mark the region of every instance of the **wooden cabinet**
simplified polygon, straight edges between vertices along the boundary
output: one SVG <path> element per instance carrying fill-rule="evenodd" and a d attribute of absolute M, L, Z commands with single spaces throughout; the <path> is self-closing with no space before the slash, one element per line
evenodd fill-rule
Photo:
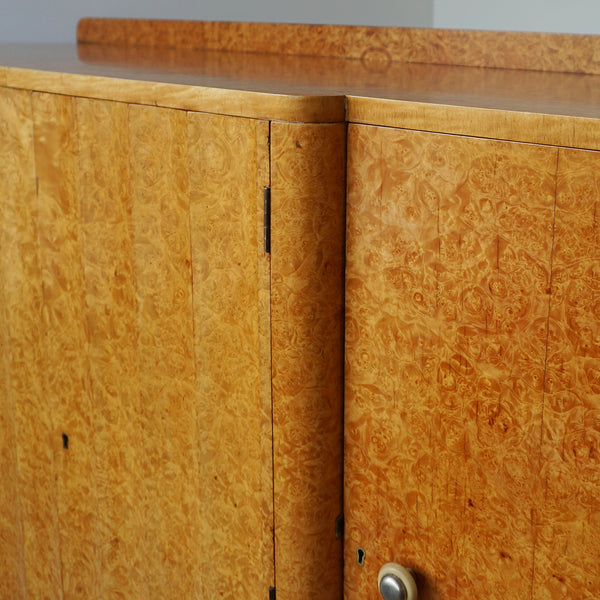
<path fill-rule="evenodd" d="M 600 197 L 597 173 L 598 153 L 357 125 L 349 126 L 346 309 L 345 507 L 346 521 L 346 598 L 378 598 L 372 584 L 382 563 L 393 560 L 416 569 L 421 598 L 591 598 L 600 588 L 597 564 L 600 555 L 600 534 L 594 524 L 600 514 L 596 392 L 594 388 L 598 349 L 597 290 L 594 282 L 600 251 L 594 219 Z M 364 568 L 356 564 L 357 549 L 365 551 Z"/>
<path fill-rule="evenodd" d="M 379 28 L 93 20 L 80 23 L 78 47 L 0 46 L 0 163 L 0 598 L 228 599 L 329 600 L 378 599 L 377 572 L 383 563 L 394 560 L 414 569 L 422 600 L 498 599 L 583 600 L 600 596 L 600 465 L 600 320 L 598 205 L 600 201 L 599 37 Z"/>
<path fill-rule="evenodd" d="M 3 126 L 15 129 L 3 138 L 3 158 L 18 157 L 18 163 L 3 175 L 3 335 L 7 389 L 4 398 L 16 449 L 12 479 L 15 517 L 6 525 L 22 531 L 20 568 L 11 569 L 14 578 L 21 571 L 27 597 L 71 597 L 102 598 L 215 597 L 233 590 L 257 598 L 273 581 L 273 527 L 270 396 L 264 393 L 270 365 L 262 358 L 269 343 L 263 297 L 269 291 L 257 216 L 257 191 L 268 183 L 268 123 L 260 122 L 53 95 L 3 91 Z M 21 584 L 2 597 L 22 598 Z"/>
<path fill-rule="evenodd" d="M 288 575 L 280 584 L 281 597 L 297 598 L 322 590 L 331 599 L 339 594 L 341 543 L 335 536 L 335 519 L 341 512 L 341 333 L 344 152 L 345 126 L 329 125 L 324 136 L 317 125 L 285 123 L 73 97 L 6 89 L 0 90 L 2 345 L 2 509 L 1 514 L 2 598 L 266 598 L 275 582 L 275 560 Z M 272 186 L 272 254 L 264 250 L 264 189 Z M 325 573 L 338 570 L 332 584 L 324 585 Z M 322 173 L 325 155 L 328 160 L 326 185 Z M 308 293 L 315 286 L 321 297 Z"/>

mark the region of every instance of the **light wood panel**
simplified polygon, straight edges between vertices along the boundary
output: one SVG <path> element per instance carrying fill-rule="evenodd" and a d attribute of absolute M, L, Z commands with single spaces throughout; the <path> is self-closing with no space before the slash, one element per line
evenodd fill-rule
<path fill-rule="evenodd" d="M 392 62 L 386 63 L 340 58 L 251 53 L 210 50 L 197 51 L 186 48 L 119 46 L 85 44 L 80 46 L 6 46 L 2 48 L 3 61 L 7 66 L 7 85 L 51 92 L 258 118 L 306 122 L 348 121 L 528 142 L 598 149 L 600 111 L 595 98 L 599 95 L 600 77 L 580 74 Z"/>
<path fill-rule="evenodd" d="M 341 540 L 335 539 L 335 519 L 341 511 L 342 381 L 342 321 L 345 147 L 345 124 L 324 125 L 273 123 L 271 132 L 272 184 L 271 250 L 272 256 L 272 330 L 275 523 L 276 596 L 284 600 L 311 598 L 333 599 L 341 597 Z"/>
<path fill-rule="evenodd" d="M 109 68 L 115 66 L 135 72 L 144 71 L 148 77 L 170 74 L 189 82 L 192 77 L 206 78 L 215 86 L 231 87 L 240 85 L 244 88 L 292 94 L 330 94 L 336 89 L 348 94 L 373 98 L 401 99 L 451 105 L 517 110 L 521 111 L 578 116 L 598 116 L 600 112 L 594 100 L 599 95 L 600 77 L 584 76 L 580 74 L 450 66 L 446 65 L 393 62 L 383 65 L 369 61 L 306 55 L 256 54 L 243 52 L 138 46 L 116 46 L 96 44 L 82 44 L 77 47 L 77 57 L 93 69 Z M 4 53 L 6 64 L 13 63 L 9 47 Z M 64 56 L 63 61 L 65 68 L 75 67 Z"/>
<path fill-rule="evenodd" d="M 531 514 L 537 510 L 540 459 L 557 149 L 351 125 L 349 135 L 346 311 L 346 408 L 345 507 L 347 520 L 345 588 L 346 598 L 377 598 L 377 570 L 391 559 L 416 570 L 421 599 L 532 597 L 537 528 Z M 364 567 L 357 565 L 357 548 L 367 552 Z"/>
<path fill-rule="evenodd" d="M 82 257 L 81 214 L 77 186 L 78 146 L 75 101 L 68 97 L 40 94 L 33 94 L 36 169 L 38 192 L 34 205 L 38 234 L 44 311 L 42 344 L 44 359 L 44 389 L 50 406 L 51 430 L 50 446 L 54 454 L 56 466 L 56 490 L 61 566 L 62 597 L 99 599 L 101 595 L 101 580 L 98 535 L 97 496 L 95 477 L 97 460 L 94 450 L 94 424 L 89 360 L 87 354 L 84 267 Z"/>
<path fill-rule="evenodd" d="M 560 149 L 559 154 L 555 234 L 552 276 L 552 292 L 548 341 L 548 356 L 545 379 L 544 425 L 539 465 L 541 482 L 538 501 L 534 514 L 537 530 L 535 561 L 534 598 L 558 600 L 562 598 L 585 599 L 597 598 L 600 587 L 600 471 L 598 463 L 600 459 L 600 288 L 598 282 L 598 270 L 600 266 L 600 235 L 598 225 L 600 206 L 600 154 Z"/>
<path fill-rule="evenodd" d="M 17 506 L 9 507 L 13 514 L 22 533 L 16 537 L 16 559 L 24 562 L 8 580 L 16 576 L 19 584 L 25 586 L 27 597 L 60 598 L 61 569 L 56 506 L 54 457 L 50 447 L 51 426 L 48 402 L 44 390 L 43 373 L 42 280 L 37 245 L 38 233 L 36 228 L 34 206 L 36 187 L 33 147 L 33 125 L 31 109 L 31 95 L 26 92 L 3 92 L 0 100 L 2 107 L 2 178 L 6 180 L 2 204 L 2 318 L 5 364 L 7 368 L 5 384 L 8 416 L 14 411 L 14 449 L 8 453 L 16 458 Z"/>
<path fill-rule="evenodd" d="M 0 586 L 0 596 L 17 600 L 25 600 L 26 593 L 25 545 L 17 457 L 18 449 L 17 414 L 16 400 L 9 375 L 12 369 L 12 335 L 9 329 L 10 300 L 4 285 L 0 288 L 0 341 L 2 350 L 0 364 L 0 471 L 2 478 L 0 489 Z M 2 203 L 0 210 L 0 272 L 3 279 L 11 275 L 16 266 L 10 252 L 14 246 L 15 228 L 11 214 L 17 204 L 20 190 L 31 197 L 32 174 L 31 155 L 31 119 L 29 109 L 29 93 L 6 90 L 0 90 L 0 196 Z"/>
<path fill-rule="evenodd" d="M 600 94 L 600 77 L 573 74 L 503 69 L 490 69 L 396 62 L 383 66 L 373 62 L 322 57 L 190 50 L 159 47 L 115 46 L 90 44 L 79 47 L 78 54 L 84 60 L 100 65 L 118 65 L 145 69 L 149 72 L 159 70 L 201 75 L 226 86 L 242 80 L 266 90 L 295 93 L 331 94 L 335 89 L 347 95 L 346 119 L 351 122 L 416 129 L 509 140 L 597 149 L 600 137 L 598 119 L 600 112 L 596 99 Z"/>
<path fill-rule="evenodd" d="M 262 190 L 269 182 L 268 145 L 269 123 L 212 115 L 189 114 L 192 258 L 194 285 L 194 326 L 198 389 L 200 504 L 201 520 L 199 540 L 202 560 L 199 566 L 202 597 L 265 598 L 273 581 L 273 514 L 271 408 L 268 315 L 268 263 L 262 255 L 262 236 L 257 222 L 257 197 L 262 201 Z"/>
<path fill-rule="evenodd" d="M 109 176 L 111 167 L 96 155 L 97 171 L 112 182 L 125 182 L 123 190 L 105 194 L 123 199 L 122 207 L 100 209 L 100 222 L 112 222 L 111 233 L 94 231 L 94 243 L 114 249 L 105 274 L 112 294 L 136 311 L 119 315 L 117 333 L 121 330 L 119 362 L 103 369 L 131 369 L 114 377 L 137 390 L 130 400 L 115 404 L 115 410 L 126 411 L 120 420 L 130 442 L 119 454 L 131 457 L 122 481 L 119 502 L 128 502 L 130 488 L 138 490 L 140 508 L 120 510 L 127 520 L 112 518 L 123 538 L 104 563 L 111 559 L 122 566 L 116 574 L 128 577 L 132 597 L 162 598 L 174 591 L 179 598 L 234 593 L 260 598 L 272 581 L 272 492 L 270 459 L 270 394 L 265 397 L 259 358 L 264 340 L 259 335 L 256 200 L 259 175 L 267 172 L 267 124 L 219 117 L 212 123 L 208 115 L 190 115 L 188 124 L 185 113 L 138 107 L 104 106 L 110 113 L 102 120 L 103 106 L 92 102 L 98 125 L 111 133 L 103 147 L 123 148 L 125 160 L 113 156 L 112 166 L 125 172 Z M 229 141 L 236 163 L 214 150 L 226 148 Z M 124 235 L 123 240 L 107 240 L 105 236 Z M 192 273 L 195 287 L 192 311 Z M 228 180 L 215 176 L 228 173 Z"/>
<path fill-rule="evenodd" d="M 387 63 L 391 61 L 414 62 L 487 67 L 590 73 L 600 74 L 599 54 L 600 36 L 586 35 L 482 31 L 354 26 L 190 21 L 135 19 L 109 19 L 85 18 L 78 23 L 77 38 L 80 43 L 159 46 L 265 53 L 341 57 Z"/>
<path fill-rule="evenodd" d="M 262 248 L 262 190 L 269 182 L 269 124 L 264 122 L 54 95 L 0 90 L 0 110 L 2 289 L 0 296 L 2 357 L 1 488 L 0 596 L 10 598 L 188 598 L 236 595 L 263 598 L 274 581 L 270 342 L 270 264 Z"/>
<path fill-rule="evenodd" d="M 139 341 L 138 360 L 141 383 L 141 402 L 144 454 L 141 460 L 145 498 L 144 526 L 148 537 L 145 556 L 150 597 L 160 598 L 168 594 L 183 598 L 196 597 L 200 588 L 199 511 L 198 440 L 198 405 L 193 330 L 192 284 L 189 207 L 189 170 L 193 167 L 188 160 L 187 121 L 185 112 L 131 105 L 128 112 L 130 148 L 129 162 L 134 244 L 133 277 L 135 282 Z"/>
<path fill-rule="evenodd" d="M 186 74 L 179 70 L 155 70 L 151 73 L 137 69 L 119 70 L 116 77 L 114 69 L 106 69 L 84 64 L 77 57 L 76 47 L 71 47 L 70 52 L 61 47 L 53 46 L 49 48 L 28 45 L 13 47 L 14 52 L 4 52 L 3 60 L 7 66 L 5 79 L 8 87 L 91 98 L 149 105 L 261 119 L 278 119 L 302 122 L 336 122 L 344 119 L 344 97 L 336 90 L 318 94 L 300 89 L 284 94 L 275 82 L 265 88 L 242 77 L 234 79 L 204 77 L 200 74 Z"/>
<path fill-rule="evenodd" d="M 79 144 L 78 188 L 81 211 L 82 258 L 84 263 L 86 332 L 90 365 L 94 428 L 93 444 L 97 468 L 95 475 L 97 493 L 98 527 L 97 541 L 102 571 L 101 592 L 103 597 L 149 597 L 146 564 L 155 568 L 150 551 L 151 540 L 144 523 L 146 493 L 143 465 L 145 460 L 141 398 L 142 386 L 139 362 L 139 329 L 134 272 L 134 240 L 129 165 L 128 107 L 124 104 L 82 100 L 77 101 L 77 120 Z"/>
<path fill-rule="evenodd" d="M 485 106 L 481 107 L 467 101 L 466 106 L 458 99 L 445 98 L 439 103 L 405 100 L 401 96 L 396 99 L 372 98 L 349 95 L 347 101 L 347 118 L 349 122 L 394 127 L 402 127 L 419 130 L 540 144 L 557 145 L 595 150 L 599 149 L 600 122 L 595 115 L 563 117 L 558 114 L 549 114 L 545 110 L 529 112 L 525 103 L 517 102 L 508 110 Z"/>

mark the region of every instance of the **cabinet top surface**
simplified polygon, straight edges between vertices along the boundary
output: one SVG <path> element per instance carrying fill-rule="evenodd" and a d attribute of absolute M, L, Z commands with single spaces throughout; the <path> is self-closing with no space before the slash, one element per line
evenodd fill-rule
<path fill-rule="evenodd" d="M 0 44 L 0 84 L 10 87 L 226 114 L 256 118 L 314 122 L 344 121 L 488 137 L 598 149 L 600 134 L 600 75 L 588 73 L 423 63 L 392 60 L 387 56 L 352 58 L 285 53 L 243 52 L 236 49 L 201 49 L 152 45 L 126 45 L 119 38 L 116 43 L 95 42 L 66 45 L 20 44 Z"/>

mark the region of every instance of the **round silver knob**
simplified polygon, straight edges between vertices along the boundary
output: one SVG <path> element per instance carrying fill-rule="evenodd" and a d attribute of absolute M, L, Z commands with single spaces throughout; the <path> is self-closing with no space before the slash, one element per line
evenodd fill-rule
<path fill-rule="evenodd" d="M 388 574 L 383 577 L 379 585 L 380 592 L 384 600 L 406 600 L 406 589 L 404 585 L 396 576 Z"/>
<path fill-rule="evenodd" d="M 378 586 L 381 594 L 384 600 L 417 600 L 417 587 L 412 573 L 407 569 L 396 563 L 387 563 L 381 567 L 378 577 Z"/>

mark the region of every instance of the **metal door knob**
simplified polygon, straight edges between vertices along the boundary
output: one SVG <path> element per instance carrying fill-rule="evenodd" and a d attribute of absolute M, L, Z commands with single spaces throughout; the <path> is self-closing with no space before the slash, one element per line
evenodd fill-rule
<path fill-rule="evenodd" d="M 378 584 L 379 590 L 384 600 L 417 600 L 417 587 L 413 576 L 410 570 L 396 563 L 387 563 L 381 567 L 378 577 Z"/>

